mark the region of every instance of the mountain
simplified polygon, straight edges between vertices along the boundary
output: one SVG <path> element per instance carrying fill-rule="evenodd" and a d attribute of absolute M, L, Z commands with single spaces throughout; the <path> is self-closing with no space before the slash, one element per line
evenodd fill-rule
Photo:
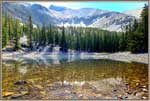
<path fill-rule="evenodd" d="M 4 16 L 6 13 L 13 17 L 14 18 L 18 18 L 21 22 L 26 23 L 28 21 L 29 15 L 31 15 L 33 20 L 33 23 L 37 25 L 41 25 L 40 26 L 43 24 L 50 24 L 50 21 L 53 25 L 55 23 L 56 19 L 53 17 L 51 15 L 48 9 L 38 4 L 34 4 L 32 5 L 25 3 L 27 4 L 23 3 L 9 3 L 6 2 L 2 3 L 2 12 Z"/>
<path fill-rule="evenodd" d="M 103 10 L 99 9 L 87 8 L 73 9 L 65 7 L 60 6 L 50 5 L 49 8 L 47 8 L 39 4 L 31 4 L 33 5 L 26 3 L 13 3 L 3 2 L 2 7 L 2 9 L 3 15 L 7 13 L 12 16 L 12 17 L 17 18 L 24 23 L 28 21 L 28 16 L 31 15 L 32 15 L 33 23 L 40 26 L 44 24 L 49 25 L 49 24 L 53 24 L 59 26 L 63 26 L 61 25 L 68 26 L 80 26 L 91 27 L 95 27 L 107 30 L 114 31 L 123 31 L 122 26 L 124 26 L 130 22 L 132 22 L 135 18 L 136 17 L 125 14 L 117 12 Z"/>
<path fill-rule="evenodd" d="M 140 17 L 140 15 L 143 9 L 144 8 L 139 8 L 137 9 L 129 10 L 122 12 L 122 13 L 132 16 L 136 17 L 138 20 Z"/>
<path fill-rule="evenodd" d="M 49 8 L 49 9 L 57 11 L 62 11 L 66 10 L 66 7 L 59 6 L 51 5 Z"/>

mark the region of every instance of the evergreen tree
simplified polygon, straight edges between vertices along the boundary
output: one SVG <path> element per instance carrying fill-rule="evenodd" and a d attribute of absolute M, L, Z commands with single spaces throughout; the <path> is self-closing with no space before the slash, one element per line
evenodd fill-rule
<path fill-rule="evenodd" d="M 20 31 L 19 24 L 19 20 L 17 18 L 16 20 L 14 28 L 15 38 L 15 45 L 14 49 L 16 50 L 20 49 L 19 36 L 20 38 L 19 33 L 19 29 Z"/>
<path fill-rule="evenodd" d="M 33 50 L 32 35 L 33 33 L 33 27 L 32 18 L 30 14 L 29 18 L 29 22 L 27 23 L 29 23 L 28 30 L 29 36 L 28 34 L 28 38 L 29 42 L 28 40 L 30 50 Z"/>
<path fill-rule="evenodd" d="M 145 4 L 145 8 L 144 6 L 142 13 L 141 14 L 142 21 L 141 22 L 141 27 L 143 27 L 142 30 L 143 28 L 142 32 L 144 35 L 144 41 L 143 46 L 144 44 L 144 48 L 143 52 L 148 52 L 148 5 Z"/>
<path fill-rule="evenodd" d="M 3 24 L 2 35 L 2 47 L 6 47 L 6 46 L 8 42 L 8 23 L 7 19 L 8 21 L 7 16 L 6 14 L 3 20 Z"/>
<path fill-rule="evenodd" d="M 66 42 L 65 29 L 63 25 L 62 30 L 62 35 L 61 42 L 60 46 L 62 47 L 61 50 L 63 51 L 67 51 L 67 46 Z"/>

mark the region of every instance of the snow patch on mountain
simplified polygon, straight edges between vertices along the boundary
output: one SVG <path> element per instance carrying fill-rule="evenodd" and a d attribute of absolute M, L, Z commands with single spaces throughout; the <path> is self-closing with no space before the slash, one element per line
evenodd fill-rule
<path fill-rule="evenodd" d="M 72 26 L 77 27 L 89 27 L 87 26 L 81 21 L 81 22 L 77 24 L 73 23 L 69 24 L 71 23 L 64 23 L 63 25 L 63 23 L 56 25 L 61 27 L 63 26 L 66 27 Z"/>

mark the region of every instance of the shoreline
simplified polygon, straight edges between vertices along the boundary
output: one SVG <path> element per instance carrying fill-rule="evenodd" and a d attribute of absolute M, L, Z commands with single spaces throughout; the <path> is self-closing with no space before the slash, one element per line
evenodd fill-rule
<path fill-rule="evenodd" d="M 70 57 L 77 55 L 81 58 L 79 59 L 106 59 L 118 61 L 127 62 L 136 62 L 141 63 L 148 64 L 148 53 L 137 54 L 133 54 L 129 52 L 124 52 L 108 53 L 91 53 L 83 52 L 79 53 L 75 52 L 74 53 L 68 52 L 69 53 L 55 52 L 57 53 L 53 52 L 54 53 L 50 52 L 46 52 L 45 54 L 38 52 L 34 51 L 32 52 L 27 52 L 19 51 L 15 52 L 2 52 L 2 60 L 17 60 L 21 58 L 27 58 L 36 60 L 37 59 L 42 57 L 43 59 L 46 55 L 46 57 L 49 57 L 53 59 L 58 59 L 58 56 L 62 55 L 62 54 L 68 58 L 71 58 L 67 56 L 72 56 Z"/>

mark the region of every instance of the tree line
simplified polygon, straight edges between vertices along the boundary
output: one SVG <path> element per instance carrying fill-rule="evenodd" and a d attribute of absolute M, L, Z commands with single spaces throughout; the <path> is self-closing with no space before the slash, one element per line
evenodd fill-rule
<path fill-rule="evenodd" d="M 33 16 L 29 16 L 28 22 L 23 24 L 17 19 L 14 19 L 7 14 L 3 16 L 2 35 L 2 48 L 6 47 L 9 43 L 14 43 L 14 50 L 18 50 L 22 47 L 20 43 L 19 42 L 20 37 L 24 36 L 25 34 L 28 38 L 28 44 L 26 47 L 31 50 L 35 50 L 36 49 L 40 46 L 45 46 L 50 44 L 52 45 L 56 45 L 60 46 L 62 51 L 66 51 L 70 49 L 78 51 L 93 52 L 111 52 L 126 51 L 130 51 L 134 53 L 143 52 L 147 52 L 148 50 L 148 7 L 146 4 L 141 14 L 141 18 L 140 21 L 135 20 L 134 23 L 131 23 L 126 26 L 125 27 L 126 32 L 117 32 L 113 31 L 102 30 L 98 28 L 82 27 L 72 27 L 74 26 L 66 27 L 62 26 L 62 27 L 51 25 L 52 24 L 48 25 L 43 24 L 43 26 L 39 26 L 35 27 L 33 26 L 32 17 Z"/>

